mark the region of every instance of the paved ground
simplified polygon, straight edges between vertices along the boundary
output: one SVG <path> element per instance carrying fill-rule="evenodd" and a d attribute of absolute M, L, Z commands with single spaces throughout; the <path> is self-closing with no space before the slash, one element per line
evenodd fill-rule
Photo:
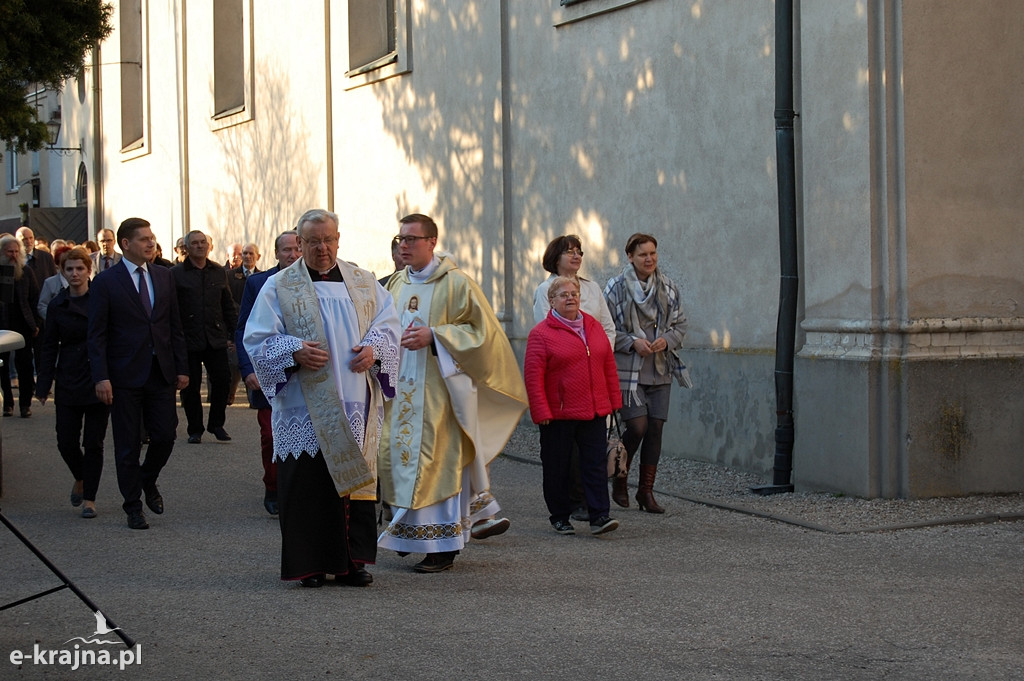
<path fill-rule="evenodd" d="M 122 670 L 90 666 L 77 671 L 32 662 L 31 650 L 74 649 L 73 637 L 92 634 L 95 618 L 68 589 L 0 613 L 0 679 L 541 679 L 612 678 L 677 679 L 1021 679 L 1024 666 L 1024 521 L 866 533 L 830 534 L 663 496 L 664 517 L 620 510 L 621 530 L 597 539 L 585 533 L 565 538 L 550 531 L 540 494 L 541 469 L 520 457 L 499 459 L 493 467 L 494 490 L 514 523 L 508 534 L 468 546 L 449 573 L 419 576 L 409 569 L 418 558 L 382 552 L 373 570 L 377 582 L 367 590 L 336 586 L 311 591 L 277 580 L 278 527 L 263 509 L 254 411 L 231 407 L 227 425 L 232 443 L 178 444 L 161 482 L 167 513 L 150 515 L 151 531 L 128 531 L 120 506 L 110 451 L 94 520 L 81 520 L 66 499 L 72 483 L 53 445 L 52 407 L 43 407 L 30 419 L 3 419 L 4 481 L 3 513 L 142 647 L 142 663 Z M 11 534 L 0 526 L 0 603 L 6 603 L 60 584 Z M 30 654 L 20 667 L 9 662 L 16 649 Z M 82 645 L 93 650 L 121 651 L 122 645 Z"/>

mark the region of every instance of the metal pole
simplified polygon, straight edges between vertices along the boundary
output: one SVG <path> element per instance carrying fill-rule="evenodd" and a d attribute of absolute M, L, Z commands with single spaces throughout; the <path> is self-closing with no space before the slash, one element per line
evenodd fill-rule
<path fill-rule="evenodd" d="M 780 291 L 776 341 L 775 383 L 776 390 L 777 422 L 775 433 L 776 450 L 774 460 L 772 485 L 750 488 L 753 492 L 764 495 L 791 492 L 792 454 L 795 437 L 793 410 L 793 370 L 795 350 L 796 321 L 799 286 L 796 217 L 794 120 L 796 116 L 793 106 L 793 0 L 777 0 L 775 19 L 776 48 L 775 53 L 776 97 L 775 118 L 778 188 L 780 255 Z"/>

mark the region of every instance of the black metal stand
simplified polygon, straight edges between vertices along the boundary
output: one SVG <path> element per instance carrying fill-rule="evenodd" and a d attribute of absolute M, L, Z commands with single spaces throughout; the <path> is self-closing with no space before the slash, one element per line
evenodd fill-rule
<path fill-rule="evenodd" d="M 0 606 L 0 611 L 20 605 L 67 588 L 71 590 L 81 601 L 89 607 L 91 611 L 100 615 L 105 619 L 107 627 L 123 641 L 128 648 L 135 647 L 135 641 L 125 634 L 111 620 L 101 613 L 100 609 L 41 552 L 0 512 L 0 521 L 52 572 L 62 581 L 61 585 L 22 599 Z"/>

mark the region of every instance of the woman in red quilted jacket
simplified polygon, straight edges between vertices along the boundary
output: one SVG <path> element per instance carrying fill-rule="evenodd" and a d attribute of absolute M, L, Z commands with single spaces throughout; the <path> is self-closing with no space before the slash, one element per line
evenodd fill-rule
<path fill-rule="evenodd" d="M 606 481 L 606 440 L 605 417 L 621 407 L 621 393 L 612 349 L 600 323 L 579 309 L 580 289 L 577 280 L 567 277 L 556 277 L 547 292 L 552 311 L 530 332 L 526 349 L 524 373 L 532 419 L 539 424 L 544 495 L 553 528 L 560 534 L 575 534 L 570 518 L 572 507 L 569 495 L 570 473 L 570 452 L 574 441 L 578 448 L 584 489 L 592 534 L 601 534 L 616 529 L 619 522 L 609 517 L 609 499 Z"/>

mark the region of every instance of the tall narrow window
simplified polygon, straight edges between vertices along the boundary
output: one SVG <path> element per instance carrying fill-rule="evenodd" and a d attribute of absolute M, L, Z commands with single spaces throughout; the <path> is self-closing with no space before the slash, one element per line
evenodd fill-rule
<path fill-rule="evenodd" d="M 6 164 L 7 190 L 12 192 L 18 190 L 18 155 L 12 150 L 8 148 L 5 155 Z"/>
<path fill-rule="evenodd" d="M 75 191 L 76 205 L 80 207 L 88 205 L 88 172 L 84 163 L 81 163 L 78 169 Z"/>
<path fill-rule="evenodd" d="M 347 75 L 353 75 L 369 71 L 397 61 L 395 26 L 395 0 L 348 0 L 349 71 Z"/>
<path fill-rule="evenodd" d="M 121 0 L 119 16 L 121 102 L 121 113 L 122 151 L 138 148 L 143 145 L 145 129 L 144 56 L 142 0 Z"/>
<path fill-rule="evenodd" d="M 214 52 L 214 116 L 220 116 L 238 112 L 245 107 L 245 52 L 243 0 L 213 0 Z"/>

